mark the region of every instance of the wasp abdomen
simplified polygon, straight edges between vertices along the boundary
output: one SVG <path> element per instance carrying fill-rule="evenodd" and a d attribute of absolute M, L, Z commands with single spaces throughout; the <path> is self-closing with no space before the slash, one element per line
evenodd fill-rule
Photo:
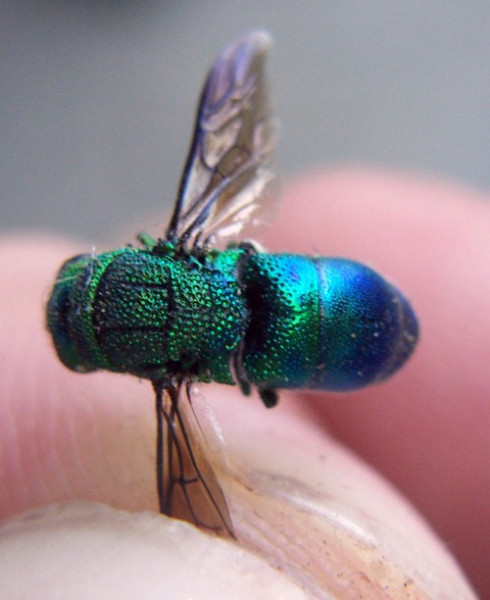
<path fill-rule="evenodd" d="M 243 366 L 249 380 L 261 390 L 296 388 L 342 390 L 355 389 L 386 378 L 401 366 L 412 352 L 418 337 L 417 321 L 409 303 L 397 290 L 371 269 L 354 261 L 332 258 L 317 258 L 288 254 L 256 254 L 250 256 L 243 271 L 243 283 L 250 313 L 250 324 L 246 335 Z"/>

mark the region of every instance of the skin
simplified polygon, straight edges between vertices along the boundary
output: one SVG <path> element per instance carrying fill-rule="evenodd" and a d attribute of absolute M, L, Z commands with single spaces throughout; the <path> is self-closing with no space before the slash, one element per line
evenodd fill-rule
<path fill-rule="evenodd" d="M 0 581 L 19 597 L 44 585 L 43 594 L 73 590 L 81 567 L 90 578 L 90 597 L 148 597 L 159 589 L 177 599 L 191 593 L 182 582 L 199 577 L 199 597 L 249 597 L 264 589 L 266 598 L 304 598 L 300 583 L 314 596 L 327 588 L 335 598 L 351 598 L 352 586 L 366 597 L 404 598 L 409 581 L 415 598 L 474 598 L 447 551 L 391 487 L 382 482 L 347 446 L 385 476 L 414 504 L 456 556 L 481 597 L 490 597 L 487 558 L 490 554 L 490 473 L 488 469 L 490 412 L 488 366 L 490 275 L 488 252 L 490 205 L 487 196 L 449 183 L 354 170 L 308 174 L 288 185 L 281 200 L 281 215 L 260 239 L 269 250 L 343 256 L 370 264 L 401 288 L 413 303 L 421 322 L 422 339 L 413 359 L 397 376 L 382 385 L 343 395 L 284 393 L 277 408 L 267 412 L 256 398 L 244 399 L 232 388 L 221 386 L 199 388 L 212 402 L 225 436 L 231 468 L 222 478 L 242 545 L 225 542 L 158 515 L 133 513 L 156 508 L 153 463 L 154 418 L 150 385 L 127 377 L 101 373 L 84 376 L 69 372 L 57 361 L 43 326 L 43 304 L 60 261 L 89 246 L 34 236 L 6 237 L 0 247 L 3 289 L 0 304 L 2 319 L 1 354 L 2 418 L 0 424 L 0 516 L 4 519 L 57 502 L 80 500 L 103 503 L 129 512 L 120 513 L 106 507 L 72 505 L 19 519 L 0 532 L 1 554 L 10 558 L 8 573 L 0 568 Z M 273 569 L 269 565 L 294 566 L 310 577 L 306 583 Z M 107 576 L 121 570 L 142 585 L 137 591 Z M 317 570 L 312 566 L 322 542 L 331 550 Z M 365 574 L 348 589 L 342 585 L 348 572 Z M 17 577 L 24 570 L 27 548 L 31 577 Z M 365 564 L 366 548 L 373 548 L 377 559 Z M 295 557 L 293 549 L 304 535 L 303 551 Z M 45 574 L 58 565 L 60 574 L 50 580 Z M 90 541 L 83 551 L 74 542 L 80 538 Z M 430 577 L 423 576 L 426 565 L 431 564 Z M 335 575 L 323 576 L 335 564 Z M 278 500 L 278 481 L 284 494 Z M 346 532 L 344 523 L 357 526 Z"/>

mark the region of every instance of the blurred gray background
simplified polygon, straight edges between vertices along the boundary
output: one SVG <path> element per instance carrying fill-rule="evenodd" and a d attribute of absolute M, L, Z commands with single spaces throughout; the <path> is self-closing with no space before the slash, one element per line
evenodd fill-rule
<path fill-rule="evenodd" d="M 490 3 L 470 0 L 420 2 L 348 0 L 338 1 L 163 1 L 3 1 L 0 9 L 1 95 L 0 228 L 36 228 L 84 237 L 96 244 L 131 221 L 144 224 L 162 212 L 162 224 L 169 213 L 189 142 L 197 99 L 206 71 L 222 45 L 253 28 L 266 28 L 274 35 L 275 45 L 269 66 L 274 101 L 282 124 L 278 167 L 289 175 L 306 167 L 351 163 L 385 168 L 409 170 L 456 179 L 481 188 L 490 187 Z"/>

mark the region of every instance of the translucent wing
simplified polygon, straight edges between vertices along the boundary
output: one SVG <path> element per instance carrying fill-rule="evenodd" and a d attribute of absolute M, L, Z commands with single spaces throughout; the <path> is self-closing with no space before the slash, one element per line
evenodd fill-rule
<path fill-rule="evenodd" d="M 165 387 L 155 382 L 156 405 L 158 429 L 157 442 L 157 476 L 160 510 L 164 514 L 190 522 L 203 529 L 212 531 L 224 537 L 234 537 L 231 520 L 223 492 L 206 455 L 207 444 L 192 407 L 189 383 L 170 384 Z"/>
<path fill-rule="evenodd" d="M 181 241 L 184 245 L 207 244 L 218 232 L 220 236 L 236 235 L 249 219 L 251 214 L 264 196 L 272 175 L 270 164 L 275 145 L 274 138 L 274 128 L 269 106 L 264 73 L 264 60 L 270 45 L 270 36 L 263 32 L 253 32 L 225 49 L 215 62 L 210 72 L 202 93 L 193 140 L 180 185 L 176 203 L 166 236 L 171 241 Z"/>

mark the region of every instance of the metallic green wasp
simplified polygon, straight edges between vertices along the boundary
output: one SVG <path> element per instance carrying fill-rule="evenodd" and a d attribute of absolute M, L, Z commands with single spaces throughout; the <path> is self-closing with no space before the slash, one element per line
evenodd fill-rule
<path fill-rule="evenodd" d="M 140 235 L 141 248 L 127 247 L 95 256 L 87 254 L 69 259 L 61 268 L 48 304 L 47 321 L 59 358 L 69 368 L 83 373 L 99 369 L 132 374 L 151 381 L 155 390 L 157 422 L 157 480 L 161 512 L 189 520 L 199 526 L 223 535 L 233 535 L 232 523 L 223 493 L 207 457 L 193 409 L 190 388 L 193 381 L 238 384 L 245 395 L 255 388 L 268 408 L 277 403 L 277 390 L 299 388 L 337 390 L 355 389 L 384 379 L 396 371 L 410 355 L 418 338 L 418 325 L 412 309 L 401 293 L 368 267 L 350 260 L 261 252 L 252 242 L 235 243 L 221 251 L 218 240 L 237 235 L 268 192 L 275 138 L 264 73 L 264 59 L 270 45 L 269 35 L 255 31 L 225 49 L 214 63 L 202 92 L 194 136 L 170 222 L 162 240 Z"/>

